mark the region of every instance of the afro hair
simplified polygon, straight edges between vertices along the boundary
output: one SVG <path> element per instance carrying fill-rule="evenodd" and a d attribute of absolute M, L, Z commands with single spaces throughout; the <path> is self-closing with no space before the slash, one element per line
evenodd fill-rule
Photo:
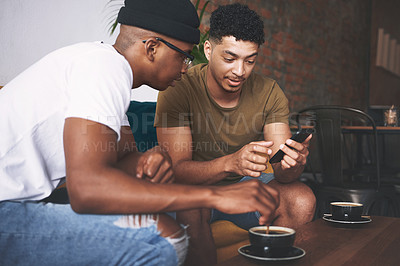
<path fill-rule="evenodd" d="M 220 6 L 211 14 L 210 21 L 210 29 L 209 33 L 210 39 L 218 42 L 222 42 L 222 37 L 228 36 L 232 36 L 236 38 L 236 40 L 250 41 L 256 43 L 260 46 L 264 43 L 264 25 L 262 20 L 256 12 L 248 8 L 248 6 L 237 3 L 229 5 Z"/>

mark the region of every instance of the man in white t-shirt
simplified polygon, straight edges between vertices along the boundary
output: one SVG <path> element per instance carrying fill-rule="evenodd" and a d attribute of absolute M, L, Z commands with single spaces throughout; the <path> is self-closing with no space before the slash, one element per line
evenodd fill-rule
<path fill-rule="evenodd" d="M 138 152 L 125 114 L 130 103 L 131 89 L 146 84 L 158 90 L 163 90 L 181 78 L 193 57 L 189 54 L 194 44 L 199 43 L 199 21 L 195 8 L 189 0 L 156 1 L 126 0 L 118 15 L 118 20 L 121 24 L 120 32 L 114 45 L 105 44 L 101 42 L 76 44 L 52 52 L 20 74 L 0 91 L 0 265 L 53 265 L 58 264 L 81 265 L 112 265 L 116 264 L 155 265 L 171 265 L 182 264 L 185 258 L 188 242 L 186 231 L 170 217 L 160 213 L 198 208 L 214 208 L 227 213 L 239 213 L 258 211 L 262 214 L 259 223 L 269 223 L 279 203 L 278 192 L 256 181 L 251 181 L 224 187 L 203 187 L 172 184 L 174 177 L 170 158 L 158 146 L 142 154 Z M 56 204 L 40 202 L 53 192 L 55 188 L 66 181 L 70 204 Z"/>

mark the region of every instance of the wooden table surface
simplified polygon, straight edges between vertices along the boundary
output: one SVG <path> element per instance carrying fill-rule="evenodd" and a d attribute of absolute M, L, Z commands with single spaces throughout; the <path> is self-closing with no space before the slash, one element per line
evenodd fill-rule
<path fill-rule="evenodd" d="M 373 216 L 371 222 L 366 224 L 348 225 L 342 225 L 319 219 L 303 226 L 297 230 L 296 235 L 295 246 L 306 250 L 306 255 L 299 259 L 291 261 L 282 261 L 276 262 L 266 261 L 260 262 L 249 259 L 239 254 L 232 258 L 217 265 L 220 266 L 255 265 L 323 265 L 400 265 L 400 218 Z"/>

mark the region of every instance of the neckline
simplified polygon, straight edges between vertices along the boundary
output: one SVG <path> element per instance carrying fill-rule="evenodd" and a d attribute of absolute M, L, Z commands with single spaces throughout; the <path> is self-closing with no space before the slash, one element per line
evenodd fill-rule
<path fill-rule="evenodd" d="M 206 93 L 207 97 L 209 98 L 213 105 L 214 105 L 219 109 L 223 111 L 232 111 L 237 110 L 240 106 L 242 102 L 242 100 L 244 96 L 244 92 L 243 88 L 244 84 L 242 86 L 238 103 L 233 107 L 224 107 L 217 103 L 210 93 L 207 83 L 208 67 L 208 63 L 205 67 L 204 72 L 204 80 L 203 80 Z"/>

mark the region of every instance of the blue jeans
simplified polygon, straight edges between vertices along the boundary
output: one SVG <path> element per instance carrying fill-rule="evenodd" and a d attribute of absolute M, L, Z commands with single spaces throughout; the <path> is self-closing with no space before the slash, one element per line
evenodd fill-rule
<path fill-rule="evenodd" d="M 243 229 L 247 230 L 255 226 L 259 225 L 259 220 L 260 216 L 261 216 L 259 212 L 255 212 L 239 214 L 227 214 L 219 211 L 215 209 L 212 209 L 210 223 L 219 220 L 227 220 L 233 223 Z M 251 177 L 247 176 L 243 177 L 239 182 L 242 182 L 247 180 L 258 179 L 266 184 L 274 179 L 274 175 L 271 173 L 262 173 L 260 177 L 256 178 Z"/>
<path fill-rule="evenodd" d="M 0 203 L 0 265 L 110 265 L 178 265 L 178 259 L 174 247 L 164 238 L 160 236 L 156 224 L 150 224 L 146 227 L 142 226 L 135 228 L 123 225 L 120 219 L 124 219 L 128 216 L 114 215 L 100 215 L 78 214 L 73 211 L 69 204 L 60 204 L 28 202 L 15 202 L 5 201 Z"/>

